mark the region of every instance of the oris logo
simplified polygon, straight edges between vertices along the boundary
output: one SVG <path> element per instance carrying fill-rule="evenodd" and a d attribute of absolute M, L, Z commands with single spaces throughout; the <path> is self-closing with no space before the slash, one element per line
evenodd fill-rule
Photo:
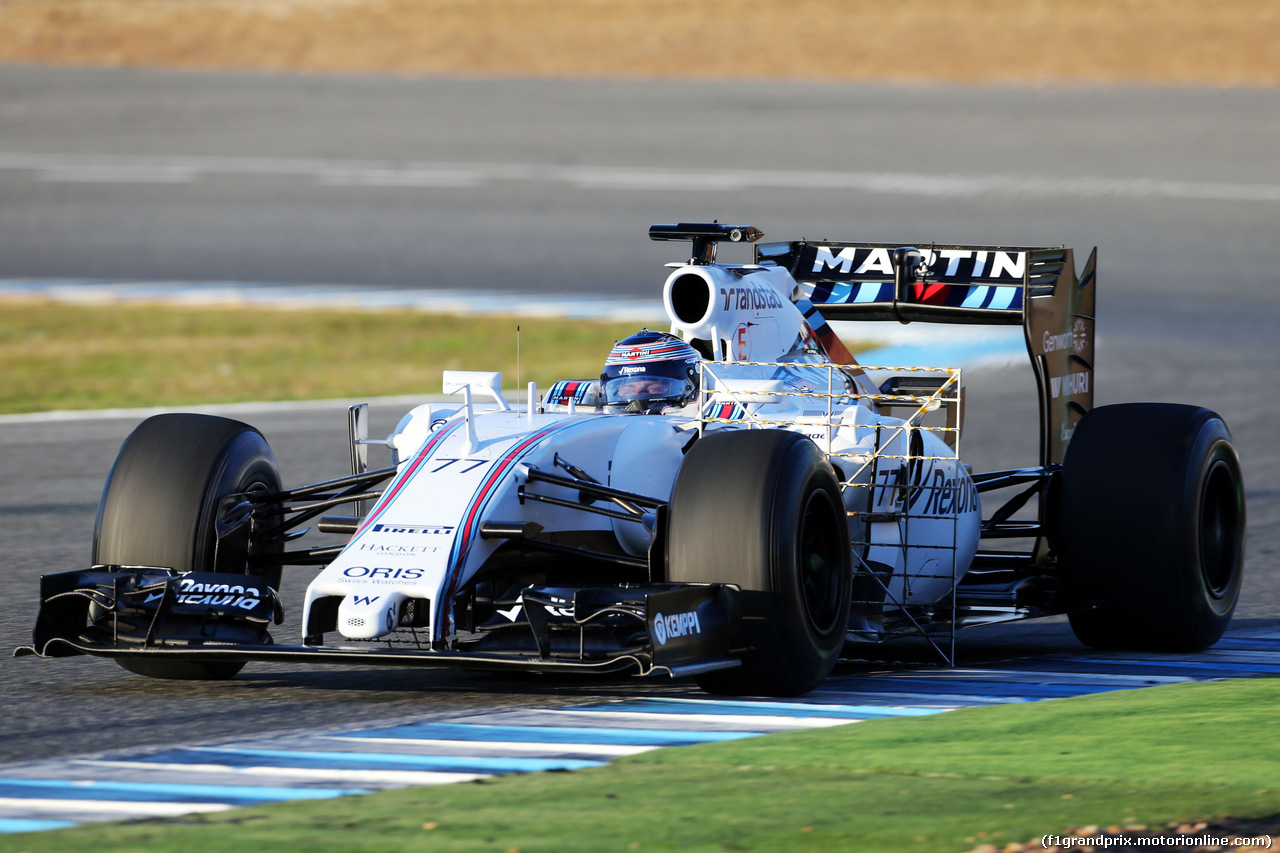
<path fill-rule="evenodd" d="M 654 639 L 660 645 L 665 645 L 668 640 L 693 634 L 701 634 L 701 629 L 697 614 L 693 612 L 686 612 L 677 614 L 665 615 L 658 613 L 654 615 Z"/>
<path fill-rule="evenodd" d="M 421 579 L 424 574 L 424 570 L 420 568 L 400 568 L 352 566 L 343 570 L 342 574 L 346 577 L 370 579 L 411 581 Z"/>

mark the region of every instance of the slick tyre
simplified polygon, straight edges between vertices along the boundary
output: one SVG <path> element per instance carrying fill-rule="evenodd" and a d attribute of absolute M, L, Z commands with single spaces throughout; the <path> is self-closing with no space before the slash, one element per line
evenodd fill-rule
<path fill-rule="evenodd" d="M 95 525 L 93 563 L 169 567 L 181 572 L 214 571 L 217 516 L 222 498 L 227 494 L 280 491 L 281 481 L 277 463 L 265 439 L 256 429 L 235 420 L 201 414 L 164 414 L 147 419 L 126 439 L 108 476 Z M 192 680 L 227 679 L 243 669 L 243 662 L 168 660 L 122 657 L 116 661 L 127 670 L 150 677 Z M 217 565 L 238 573 L 249 573 L 247 548 L 228 554 L 226 541 Z M 254 571 L 278 589 L 281 568 Z"/>
<path fill-rule="evenodd" d="M 1207 409 L 1173 404 L 1135 403 L 1095 408 L 1079 423 L 1068 448 L 1061 476 L 1058 547 L 1064 583 L 1077 607 L 1069 616 L 1074 633 L 1083 643 L 1097 648 L 1166 651 L 1195 651 L 1215 644 L 1229 623 L 1238 599 L 1242 578 L 1245 499 L 1238 455 L 1223 419 Z"/>
<path fill-rule="evenodd" d="M 830 672 L 844 643 L 850 605 L 852 573 L 848 527 L 835 471 L 813 442 L 797 433 L 778 430 L 734 430 L 709 434 L 694 444 L 684 460 L 671 500 L 667 577 L 674 582 L 733 584 L 742 590 L 743 607 L 741 667 L 702 674 L 696 680 L 703 689 L 716 694 L 786 696 L 802 694 L 816 688 Z"/>

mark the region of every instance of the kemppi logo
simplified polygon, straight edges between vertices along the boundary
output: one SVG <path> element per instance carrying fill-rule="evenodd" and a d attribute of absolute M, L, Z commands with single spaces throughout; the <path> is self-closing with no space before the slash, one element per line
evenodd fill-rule
<path fill-rule="evenodd" d="M 654 617 L 654 638 L 659 645 L 665 645 L 668 640 L 693 634 L 701 634 L 701 629 L 698 617 L 695 612 L 689 612 L 667 615 L 658 612 Z"/>

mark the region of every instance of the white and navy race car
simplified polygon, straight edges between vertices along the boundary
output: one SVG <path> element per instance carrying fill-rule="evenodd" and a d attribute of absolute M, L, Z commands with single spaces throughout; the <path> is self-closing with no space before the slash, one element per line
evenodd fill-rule
<path fill-rule="evenodd" d="M 447 372 L 444 387 L 458 402 L 417 406 L 384 441 L 367 438 L 367 406 L 350 409 L 352 475 L 286 489 L 265 437 L 247 424 L 204 414 L 165 414 L 145 420 L 126 440 L 107 479 L 97 519 L 91 568 L 44 576 L 34 642 L 17 654 L 105 656 L 133 672 L 161 678 L 227 678 L 251 660 L 446 666 L 474 669 L 691 675 L 709 692 L 792 696 L 815 688 L 840 658 L 897 637 L 920 634 L 951 661 L 956 628 L 1066 612 L 1079 639 L 1096 647 L 1189 650 L 1214 644 L 1230 620 L 1240 589 L 1245 508 L 1239 462 L 1226 425 L 1208 410 L 1167 403 L 1093 407 L 1094 255 L 1077 277 L 1070 249 L 763 241 L 757 229 L 713 224 L 654 225 L 651 239 L 690 241 L 693 257 L 673 266 L 662 290 L 670 331 L 643 330 L 613 346 L 600 377 L 560 382 L 522 407 L 507 403 L 497 373 Z M 1016 324 L 1023 326 L 1040 397 L 1040 459 L 1024 467 L 974 474 L 959 458 L 961 375 L 956 369 L 859 367 L 827 320 Z M 283 566 L 323 566 L 306 591 L 298 641 L 283 643 L 268 632 L 284 618 L 279 596 Z M 721 242 L 754 242 L 753 264 L 716 264 Z M 304 548 L 296 540 L 312 525 L 348 537 L 342 545 Z M 390 465 L 370 471 L 368 447 L 386 444 Z"/>

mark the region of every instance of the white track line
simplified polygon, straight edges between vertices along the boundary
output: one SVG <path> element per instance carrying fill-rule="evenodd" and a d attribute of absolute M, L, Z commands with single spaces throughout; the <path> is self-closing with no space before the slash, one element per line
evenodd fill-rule
<path fill-rule="evenodd" d="M 547 742 L 523 742 L 427 739 L 390 737 L 356 737 L 328 736 L 324 739 L 359 743 L 367 747 L 374 745 L 404 745 L 426 747 L 444 747 L 463 750 L 542 753 L 552 755 L 581 755 L 622 756 L 633 755 L 659 748 L 659 745 L 623 745 Z"/>
<path fill-rule="evenodd" d="M 439 771 L 391 771 L 359 769 L 295 768 L 266 766 L 238 767 L 216 764 L 198 764 L 139 762 L 123 760 L 84 760 L 72 760 L 67 763 L 91 767 L 129 769 L 141 772 L 155 772 L 164 771 L 185 774 L 225 774 L 233 776 L 268 777 L 318 781 L 340 781 L 347 785 L 363 782 L 368 783 L 406 785 L 436 785 L 490 778 L 492 774 L 443 772 Z"/>
<path fill-rule="evenodd" d="M 659 722 L 699 722 L 722 723 L 729 728 L 750 731 L 779 728 L 793 729 L 806 728 L 822 728 L 862 721 L 854 718 L 805 717 L 754 715 L 730 715 L 690 713 L 686 714 L 636 711 L 617 711 L 594 709 L 587 712 L 576 710 L 547 709 L 542 712 L 554 715 L 572 715 L 589 712 L 594 718 Z"/>
<path fill-rule="evenodd" d="M 133 815 L 154 816 L 173 816 L 197 812 L 225 811 L 238 806 L 216 803 L 164 803 L 148 801 L 124 801 L 72 799 L 0 798 L 0 809 L 18 809 L 24 817 L 33 817 L 40 812 L 70 813 L 75 812 L 118 814 L 122 817 Z"/>
<path fill-rule="evenodd" d="M 948 198 L 984 196 L 1167 199 L 1274 203 L 1280 200 L 1280 185 L 1273 184 L 1128 178 L 901 172 L 704 169 L 639 166 L 583 166 L 504 163 L 407 162 L 313 158 L 82 155 L 0 152 L 0 170 L 36 172 L 37 179 L 56 182 L 183 183 L 205 176 L 298 177 L 337 187 L 476 187 L 509 182 L 557 183 L 588 190 L 693 191 L 719 192 L 763 189 L 820 190 Z"/>

